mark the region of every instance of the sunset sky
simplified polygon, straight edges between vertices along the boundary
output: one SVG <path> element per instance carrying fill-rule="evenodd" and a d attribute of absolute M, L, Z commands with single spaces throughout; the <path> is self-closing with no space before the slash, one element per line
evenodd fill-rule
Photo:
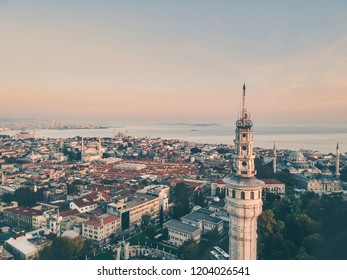
<path fill-rule="evenodd" d="M 347 123 L 347 1 L 205 1 L 201 0 L 151 1 L 0 1 L 0 118 L 38 118 L 43 119 L 104 121 L 109 123 L 144 122 L 204 122 L 233 123 L 240 108 L 243 82 L 247 88 L 247 106 L 258 124 L 313 124 L 318 125 Z"/>

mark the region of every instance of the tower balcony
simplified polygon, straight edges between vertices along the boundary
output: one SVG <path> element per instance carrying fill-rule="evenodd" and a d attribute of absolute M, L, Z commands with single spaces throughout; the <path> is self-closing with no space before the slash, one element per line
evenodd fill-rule
<path fill-rule="evenodd" d="M 236 122 L 236 124 L 237 128 L 242 129 L 251 129 L 253 125 L 253 122 L 251 120 L 247 119 L 238 119 Z"/>

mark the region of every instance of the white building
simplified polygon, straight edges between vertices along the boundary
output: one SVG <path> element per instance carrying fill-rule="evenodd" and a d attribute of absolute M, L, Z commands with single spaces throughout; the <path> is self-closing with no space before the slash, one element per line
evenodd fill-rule
<path fill-rule="evenodd" d="M 22 260 L 26 260 L 37 259 L 40 251 L 47 246 L 51 244 L 51 241 L 40 235 L 40 229 L 35 231 L 29 232 L 22 236 L 15 238 L 12 237 L 6 241 L 5 240 L 4 247 L 5 249 L 14 256 L 14 259 Z"/>
<path fill-rule="evenodd" d="M 201 236 L 201 231 L 199 227 L 192 226 L 176 220 L 171 220 L 163 224 L 163 227 L 168 229 L 169 241 L 172 244 L 179 247 L 180 246 L 186 241 L 192 239 L 199 244 Z"/>
<path fill-rule="evenodd" d="M 104 240 L 112 234 L 119 230 L 120 230 L 120 218 L 116 216 L 105 214 L 104 215 L 94 218 L 91 219 L 82 223 L 82 237 L 92 240 L 100 242 L 100 241 Z"/>
<path fill-rule="evenodd" d="M 94 200 L 91 196 L 87 195 L 83 197 L 82 197 L 71 202 L 70 203 L 70 209 L 77 209 L 80 213 L 84 213 L 89 212 L 97 208 L 97 201 Z"/>

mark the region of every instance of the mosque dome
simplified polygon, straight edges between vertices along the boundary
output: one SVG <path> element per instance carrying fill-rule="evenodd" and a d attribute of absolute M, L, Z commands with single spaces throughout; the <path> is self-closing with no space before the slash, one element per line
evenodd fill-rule
<path fill-rule="evenodd" d="M 288 157 L 288 160 L 292 162 L 302 162 L 306 161 L 306 159 L 304 155 L 300 152 L 296 151 L 294 151 L 290 153 Z"/>

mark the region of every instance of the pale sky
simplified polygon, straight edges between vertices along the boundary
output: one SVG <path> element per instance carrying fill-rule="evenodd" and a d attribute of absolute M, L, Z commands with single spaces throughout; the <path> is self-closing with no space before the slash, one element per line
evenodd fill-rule
<path fill-rule="evenodd" d="M 0 1 L 0 118 L 39 118 L 43 119 L 103 121 L 111 123 L 172 121 L 234 123 L 241 103 L 242 85 L 246 82 L 247 92 L 247 106 L 257 124 L 347 124 L 347 1 L 205 1 L 201 0 L 77 1 Z"/>

